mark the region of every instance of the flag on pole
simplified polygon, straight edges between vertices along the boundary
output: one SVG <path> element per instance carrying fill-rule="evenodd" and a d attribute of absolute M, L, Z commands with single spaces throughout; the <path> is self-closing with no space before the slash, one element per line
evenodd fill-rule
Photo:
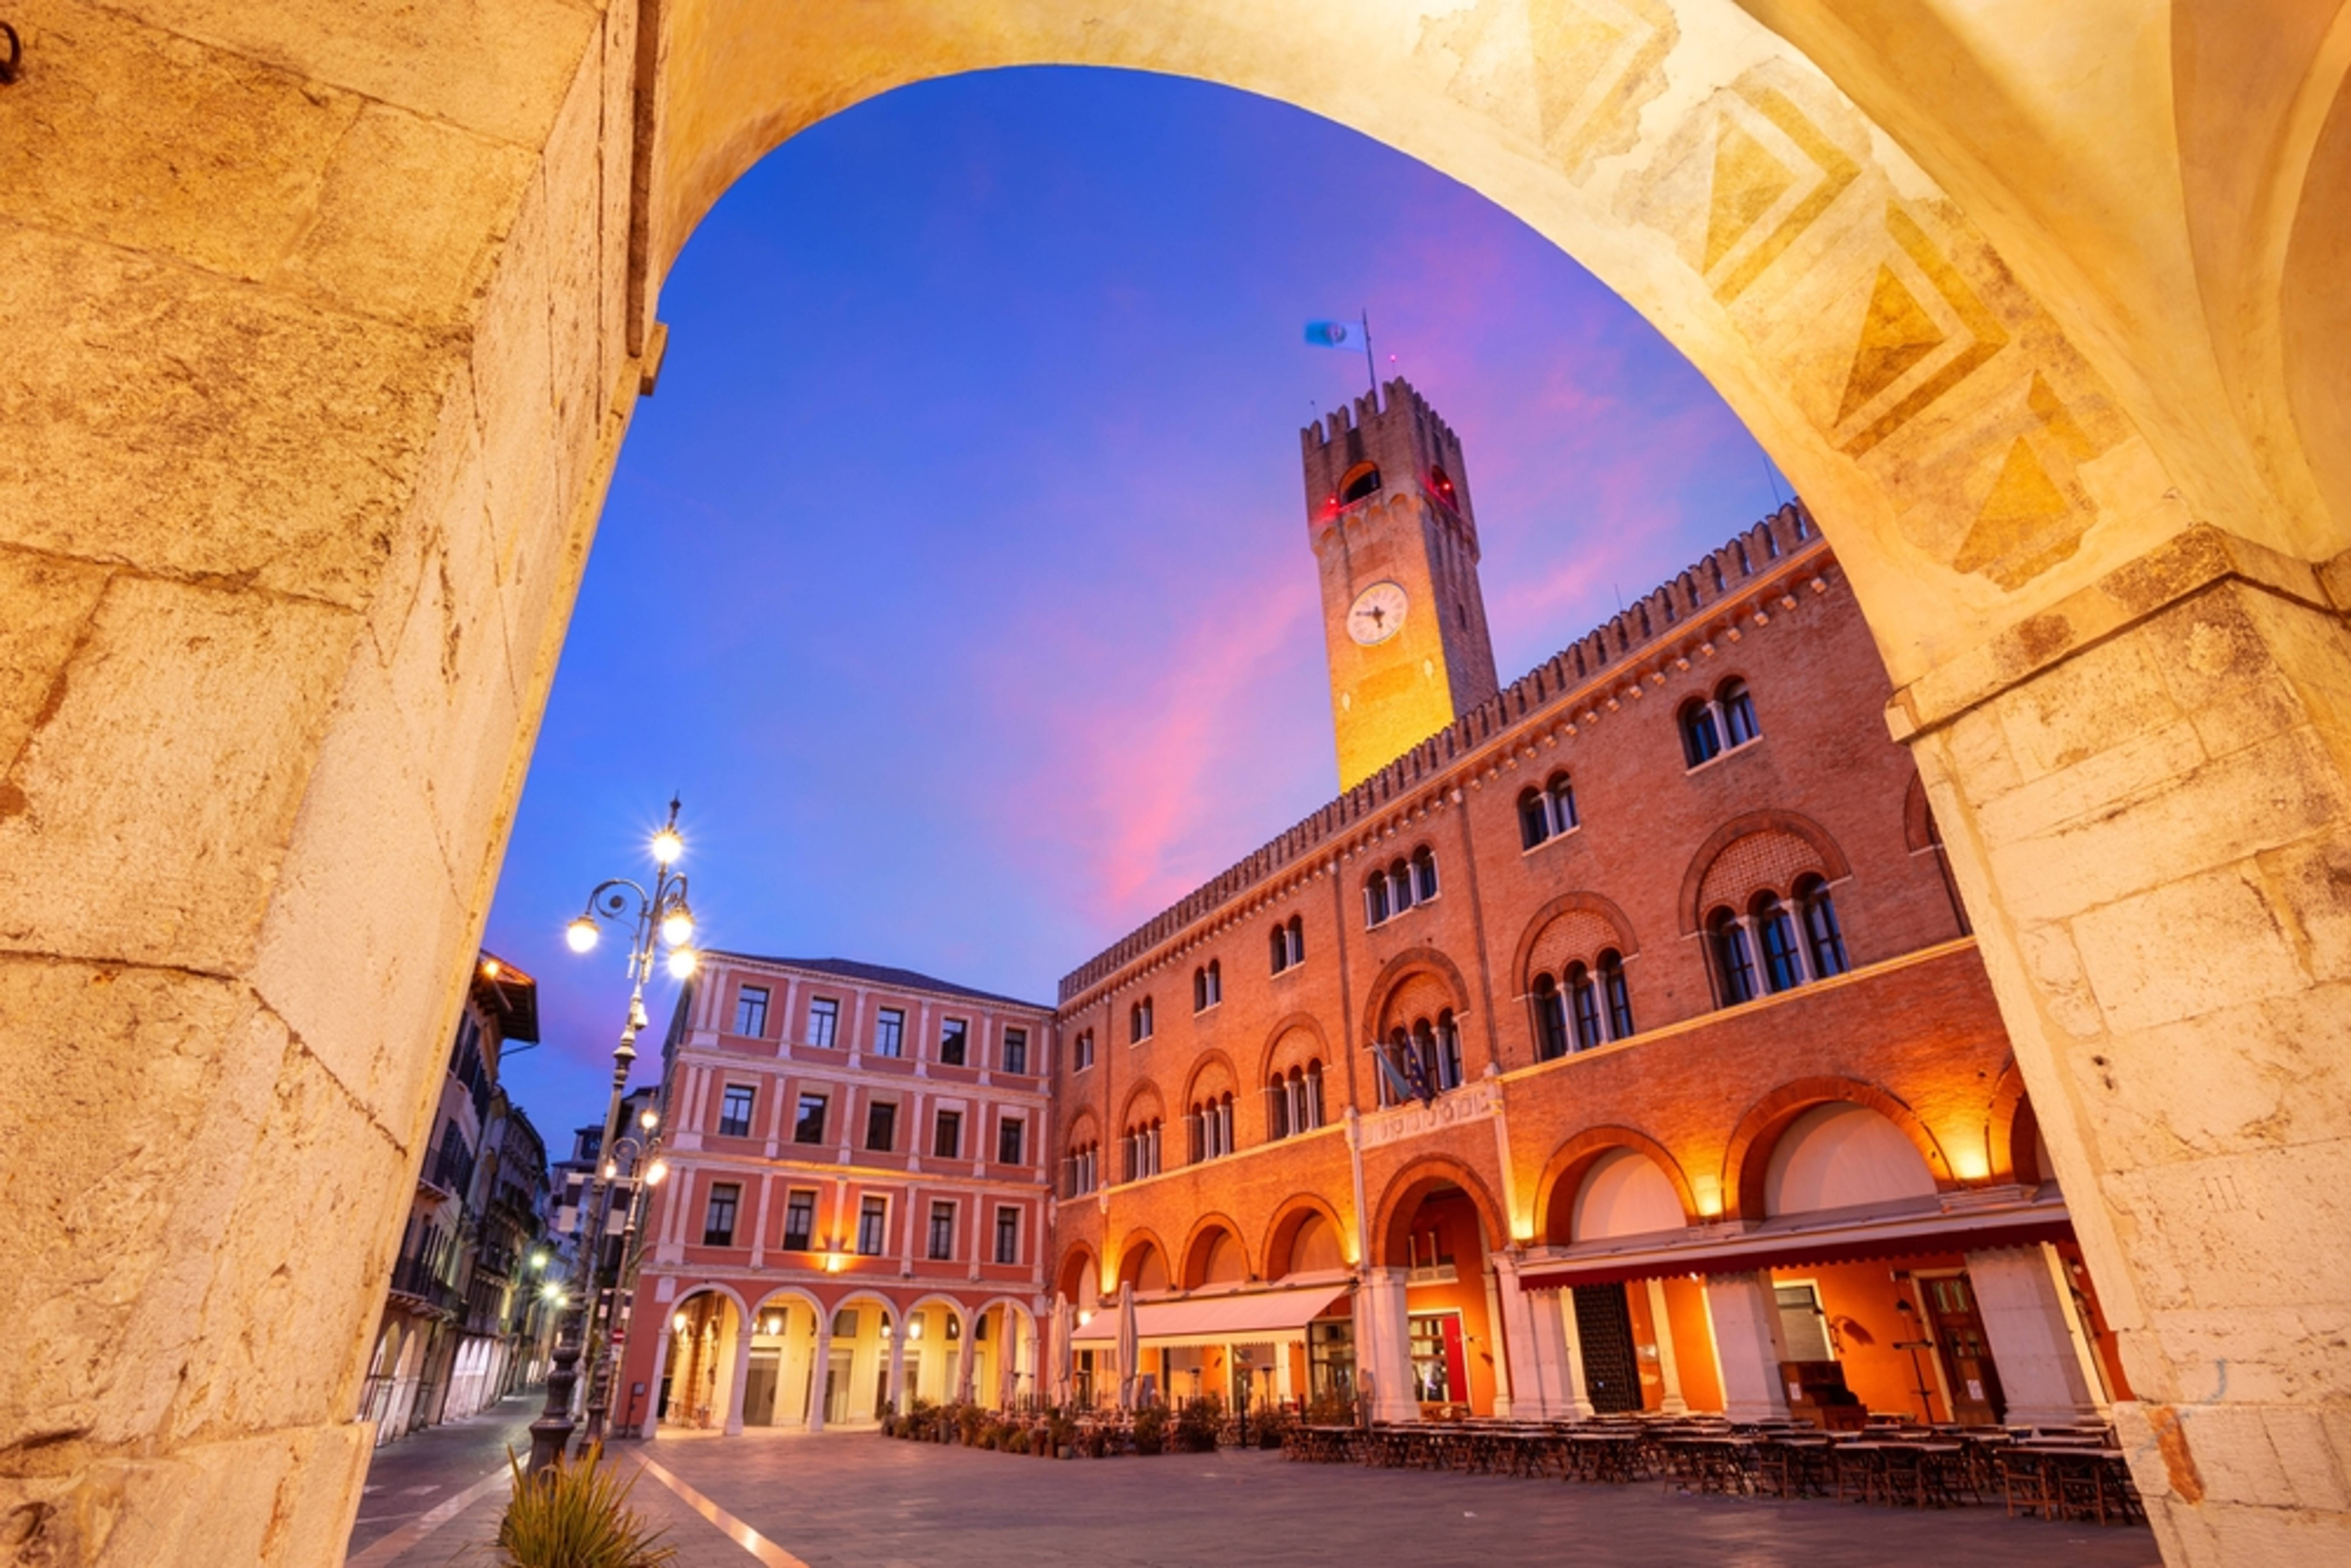
<path fill-rule="evenodd" d="M 1364 330 L 1358 323 L 1337 320 L 1317 320 L 1307 322 L 1304 330 L 1305 342 L 1312 346 L 1355 350 L 1364 348 Z"/>

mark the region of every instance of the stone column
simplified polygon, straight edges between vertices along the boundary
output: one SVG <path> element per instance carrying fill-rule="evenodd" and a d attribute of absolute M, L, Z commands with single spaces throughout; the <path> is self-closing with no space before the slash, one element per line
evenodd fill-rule
<path fill-rule="evenodd" d="M 657 1437 L 660 1427 L 661 1388 L 670 1346 L 674 1336 L 664 1318 L 656 1335 L 641 1435 L 646 1441 Z"/>
<path fill-rule="evenodd" d="M 1359 1333 L 1368 1329 L 1370 1344 L 1357 1349 L 1374 1376 L 1374 1419 L 1384 1422 L 1409 1422 L 1420 1418 L 1410 1364 L 1406 1301 L 1407 1270 L 1397 1268 L 1371 1268 L 1364 1270 L 1364 1283 L 1356 1297 Z"/>
<path fill-rule="evenodd" d="M 831 1312 L 820 1307 L 816 1312 L 816 1330 L 808 1386 L 805 1426 L 810 1433 L 820 1433 L 824 1430 L 826 1422 L 826 1386 L 830 1373 L 830 1355 L 832 1322 Z"/>
<path fill-rule="evenodd" d="M 1497 1253 L 1491 1260 L 1493 1269 L 1489 1286 L 1489 1309 L 1494 1320 L 1496 1343 L 1509 1345 L 1506 1363 L 1498 1354 L 1498 1389 L 1505 1380 L 1499 1375 L 1507 1367 L 1507 1408 L 1499 1396 L 1496 1413 L 1528 1419 L 1545 1419 L 1551 1406 L 1542 1387 L 1534 1344 L 1533 1320 L 1541 1309 L 1520 1288 L 1516 1257 Z"/>
<path fill-rule="evenodd" d="M 1535 1327 L 1548 1347 L 1546 1354 L 1556 1357 L 1557 1385 L 1555 1413 L 1565 1419 L 1583 1419 L 1594 1416 L 1582 1362 L 1580 1339 L 1572 1291 L 1565 1289 L 1547 1293 L 1551 1304 L 1537 1319 Z"/>
<path fill-rule="evenodd" d="M 2011 1425 L 2064 1425 L 2097 1420 L 2100 1415 L 2095 1393 L 2085 1379 L 2065 1306 L 2045 1248 L 1967 1252 L 1966 1268 L 2005 1401 L 2004 1419 Z"/>
<path fill-rule="evenodd" d="M 904 1346 L 906 1342 L 905 1324 L 902 1316 L 889 1340 L 887 1359 L 889 1400 L 893 1410 L 903 1413 L 906 1406 L 904 1385 Z"/>
<path fill-rule="evenodd" d="M 1723 1379 L 1726 1416 L 1736 1422 L 1787 1417 L 1790 1408 L 1779 1365 L 1786 1358 L 1784 1336 L 1769 1274 L 1757 1271 L 1711 1276 L 1708 1282 L 1708 1301 Z"/>
<path fill-rule="evenodd" d="M 2273 1458 L 2342 1453 L 2351 1406 L 2342 1343 L 2351 1315 L 2351 556 L 2318 570 L 2199 526 L 1898 693 L 1891 719 L 1917 758 L 2029 1091 L 2137 1401 L 2117 1403 L 2114 1416 L 2167 1556 L 2174 1566 L 2273 1559 L 2286 1530 L 2351 1534 L 2351 1489 L 2308 1479 L 2342 1462 Z"/>
<path fill-rule="evenodd" d="M 1678 1415 L 1686 1413 L 1688 1407 L 1682 1392 L 1668 1304 L 1662 1281 L 1653 1278 L 1646 1282 L 1662 1385 L 1661 1415 Z"/>
<path fill-rule="evenodd" d="M 739 1436 L 744 1430 L 744 1409 L 753 1337 L 750 1322 L 737 1313 L 723 1433 L 727 1436 Z"/>
<path fill-rule="evenodd" d="M 1490 1268 L 1484 1271 L 1484 1285 L 1489 1323 L 1489 1337 L 1494 1365 L 1495 1397 L 1493 1413 L 1499 1418 L 1509 1418 L 1514 1407 L 1511 1382 L 1512 1359 L 1508 1347 L 1509 1333 L 1502 1313 L 1498 1285 L 1499 1270 Z M 1461 1396 L 1466 1403 L 1469 1392 L 1465 1388 Z"/>

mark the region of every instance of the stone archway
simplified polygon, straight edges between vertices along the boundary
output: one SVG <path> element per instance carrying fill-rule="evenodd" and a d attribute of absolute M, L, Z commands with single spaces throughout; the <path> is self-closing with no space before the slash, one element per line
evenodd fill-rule
<path fill-rule="evenodd" d="M 2351 770 L 2337 750 L 2351 580 L 2351 371 L 2338 264 L 2351 225 L 2347 14 L 2285 7 L 2249 28 L 2225 0 L 2100 0 L 1995 30 L 1959 0 L 1571 0 L 1395 8 L 1189 0 L 1108 16 L 1074 0 L 901 1 L 841 8 L 539 0 L 496 15 L 444 0 L 319 21 L 274 6 L 78 9 L 26 0 L 26 74 L 0 93 L 0 130 L 29 170 L 0 226 L 0 307 L 16 324 L 1 460 L 0 998 L 26 1027 L 9 1166 L 38 1174 L 8 1219 L 16 1362 L 0 1445 L 75 1432 L 70 1463 L 0 1461 L 0 1481 L 60 1562 L 137 1561 L 186 1528 L 256 1563 L 332 1560 L 367 1457 L 351 1408 L 429 1098 L 602 493 L 634 400 L 658 372 L 660 272 L 729 181 L 795 130 L 907 79 L 1037 60 L 1176 71 L 1277 97 L 1365 131 L 1468 182 L 1578 256 L 1698 364 L 1806 492 L 1871 618 L 2050 1147 L 2145 1405 L 2124 1411 L 2168 1553 L 2184 1562 L 2309 1504 L 2246 1466 L 2198 1467 L 2196 1421 L 2294 1435 L 2344 1410 L 2336 1356 L 2270 1321 L 2256 1281 L 2350 1279 L 2335 1199 L 2343 1034 Z M 2263 1095 L 2210 1092 L 2277 1079 L 2303 1085 L 2291 1132 Z M 2205 1375 L 2220 1355 L 2264 1369 L 2223 1397 Z M 357 1237 L 350 1250 L 282 1257 L 287 1234 Z M 173 165 L 89 151 L 161 142 L 190 151 Z M 246 1500 L 299 1473 L 291 1518 Z"/>

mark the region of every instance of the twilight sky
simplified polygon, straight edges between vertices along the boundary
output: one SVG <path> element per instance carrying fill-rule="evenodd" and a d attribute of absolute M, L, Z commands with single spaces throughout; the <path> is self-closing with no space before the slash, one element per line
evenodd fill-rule
<path fill-rule="evenodd" d="M 1368 308 L 1382 374 L 1406 373 L 1462 436 L 1477 503 L 1489 616 L 1504 683 L 1770 509 L 1782 480 L 1710 387 L 1637 316 L 1558 249 L 1469 190 L 1381 144 L 1286 106 L 1173 78 L 1028 68 L 927 82 L 861 105 L 794 138 L 750 172 L 704 221 L 664 288 L 667 363 L 622 452 L 526 789 L 485 943 L 538 977 L 545 1046 L 512 1058 L 505 1080 L 561 1155 L 573 1125 L 598 1121 L 627 986 L 615 944 L 574 957 L 560 931 L 597 880 L 651 872 L 643 844 L 673 790 L 682 795 L 694 903 L 710 945 L 768 954 L 866 958 L 1050 1003 L 1061 975 L 1336 794 L 1336 771 L 1298 430 L 1365 386 L 1362 357 L 1303 345 L 1303 322 Z M 666 1022 L 667 981 L 647 1004 Z"/>

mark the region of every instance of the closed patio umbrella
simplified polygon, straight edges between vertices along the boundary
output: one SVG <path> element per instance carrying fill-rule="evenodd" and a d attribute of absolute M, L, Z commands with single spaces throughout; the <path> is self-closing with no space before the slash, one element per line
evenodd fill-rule
<path fill-rule="evenodd" d="M 1121 1283 L 1118 1308 L 1117 1343 L 1120 1371 L 1120 1405 L 1122 1409 L 1133 1409 L 1135 1404 L 1139 1354 L 1138 1323 L 1132 1281 Z"/>
<path fill-rule="evenodd" d="M 1052 1402 L 1065 1406 L 1073 1396 L 1074 1355 L 1073 1336 L 1075 1325 L 1071 1303 L 1066 1299 L 1056 1296 L 1051 1323 L 1050 1368 Z"/>

